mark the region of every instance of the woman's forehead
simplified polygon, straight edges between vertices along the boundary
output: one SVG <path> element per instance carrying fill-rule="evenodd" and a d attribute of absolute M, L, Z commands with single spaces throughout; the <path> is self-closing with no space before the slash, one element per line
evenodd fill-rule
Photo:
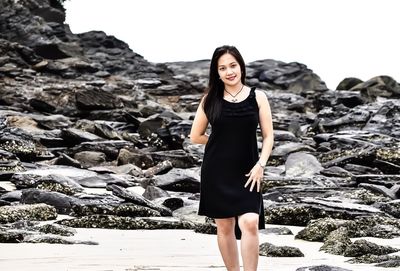
<path fill-rule="evenodd" d="M 232 55 L 228 53 L 227 53 L 223 55 L 218 59 L 218 66 L 224 65 L 228 65 L 233 63 L 237 63 L 237 62 L 236 58 Z"/>

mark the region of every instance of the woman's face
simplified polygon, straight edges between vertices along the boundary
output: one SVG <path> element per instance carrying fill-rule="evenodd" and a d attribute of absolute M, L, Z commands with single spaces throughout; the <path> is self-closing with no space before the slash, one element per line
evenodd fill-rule
<path fill-rule="evenodd" d="M 221 79 L 225 85 L 233 86 L 241 82 L 241 68 L 239 64 L 235 58 L 234 58 L 231 54 L 227 53 L 223 55 L 218 59 L 218 73 Z"/>

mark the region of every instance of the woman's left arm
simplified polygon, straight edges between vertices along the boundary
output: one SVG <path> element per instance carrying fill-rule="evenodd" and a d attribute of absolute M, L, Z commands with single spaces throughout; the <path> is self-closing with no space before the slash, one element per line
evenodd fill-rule
<path fill-rule="evenodd" d="M 272 117 L 270 106 L 267 98 L 266 94 L 260 91 L 256 91 L 256 96 L 257 102 L 259 106 L 259 119 L 262 137 L 262 148 L 259 160 L 259 162 L 264 168 L 266 164 L 272 151 L 274 140 L 273 130 Z"/>
<path fill-rule="evenodd" d="M 258 104 L 259 110 L 259 122 L 261 130 L 262 138 L 262 148 L 259 160 L 258 161 L 247 175 L 249 177 L 245 185 L 246 188 L 251 183 L 250 190 L 251 192 L 256 184 L 257 186 L 257 192 L 260 192 L 260 185 L 263 178 L 264 170 L 265 166 L 272 151 L 274 140 L 273 131 L 272 116 L 270 106 L 266 94 L 261 91 L 256 90 L 256 99 Z"/>

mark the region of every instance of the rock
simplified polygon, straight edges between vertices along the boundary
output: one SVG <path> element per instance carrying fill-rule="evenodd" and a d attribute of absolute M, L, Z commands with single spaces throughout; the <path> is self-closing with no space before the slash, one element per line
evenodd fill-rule
<path fill-rule="evenodd" d="M 303 230 L 299 231 L 295 237 L 296 238 L 311 241 L 324 241 L 325 238 L 329 236 L 330 233 L 343 227 L 349 228 L 351 227 L 355 228 L 355 222 L 347 220 L 334 219 L 330 218 L 322 218 L 310 222 Z M 332 236 L 331 235 L 330 241 L 337 234 L 340 239 L 343 234 L 343 230 L 337 232 Z"/>
<path fill-rule="evenodd" d="M 100 137 L 91 133 L 83 131 L 78 129 L 72 128 L 70 128 L 62 130 L 62 138 L 69 144 L 73 146 L 83 142 L 102 141 L 100 140 L 104 140 Z"/>
<path fill-rule="evenodd" d="M 324 168 L 335 166 L 340 166 L 344 165 L 348 163 L 354 163 L 367 165 L 376 158 L 376 152 L 375 148 L 371 147 L 367 148 L 363 147 L 364 148 L 356 148 L 340 152 L 335 151 L 331 154 L 327 153 L 324 154 L 321 161 Z"/>
<path fill-rule="evenodd" d="M 83 241 L 67 239 L 67 238 L 54 235 L 29 235 L 31 236 L 26 236 L 23 241 L 23 242 L 28 243 L 39 243 L 60 244 L 75 244 L 94 245 L 98 245 L 98 243 L 93 241 Z"/>
<path fill-rule="evenodd" d="M 296 271 L 351 271 L 351 270 L 338 267 L 325 265 L 320 265 L 316 266 L 312 266 L 297 268 Z"/>
<path fill-rule="evenodd" d="M 72 207 L 74 215 L 78 216 L 101 215 L 113 215 L 117 216 L 138 217 L 157 217 L 162 215 L 159 212 L 150 208 L 138 205 L 131 203 L 113 204 L 109 204 L 92 202 L 88 201 L 88 202 L 75 205 Z"/>
<path fill-rule="evenodd" d="M 53 234 L 65 236 L 72 236 L 76 234 L 76 230 L 72 228 L 57 224 L 43 224 L 45 225 L 35 226 L 34 225 L 33 229 L 43 233 L 49 234 Z"/>
<path fill-rule="evenodd" d="M 331 177 L 344 177 L 342 178 L 351 177 L 352 175 L 352 173 L 346 170 L 341 167 L 337 166 L 333 166 L 321 170 L 320 173 L 326 176 Z"/>
<path fill-rule="evenodd" d="M 320 78 L 304 65 L 296 62 L 286 63 L 269 59 L 267 60 L 259 61 L 255 61 L 248 64 L 250 70 L 254 69 L 255 70 L 254 74 L 249 74 L 250 78 L 256 77 L 261 82 L 265 82 L 271 85 L 270 89 L 289 89 L 294 92 L 298 93 L 302 90 L 308 89 L 319 90 L 326 90 L 327 88 L 324 82 L 321 81 Z"/>
<path fill-rule="evenodd" d="M 75 153 L 74 158 L 76 160 L 81 164 L 83 168 L 87 168 L 100 165 L 105 162 L 106 162 L 106 156 L 105 154 L 101 152 L 87 151 L 81 151 L 83 152 L 79 152 Z"/>
<path fill-rule="evenodd" d="M 360 187 L 364 188 L 374 193 L 378 193 L 387 197 L 391 199 L 396 199 L 397 197 L 396 193 L 390 189 L 383 185 L 378 185 L 366 183 L 360 183 L 359 186 Z"/>
<path fill-rule="evenodd" d="M 375 215 L 371 215 L 367 216 L 358 216 L 351 220 L 347 220 L 327 218 L 322 218 L 312 221 L 302 230 L 297 233 L 296 238 L 312 241 L 322 241 L 333 231 L 341 227 L 345 227 L 348 233 L 348 237 L 352 238 L 357 237 L 366 237 L 391 238 L 399 235 L 398 230 L 400 227 L 400 223 L 396 219 L 383 217 Z"/>
<path fill-rule="evenodd" d="M 38 189 L 50 191 L 57 192 L 67 195 L 73 195 L 77 193 L 82 192 L 84 189 L 79 183 L 75 181 L 71 178 L 60 175 L 49 175 L 47 176 L 42 176 L 37 178 L 35 183 L 35 187 Z"/>
<path fill-rule="evenodd" d="M 59 213 L 64 214 L 70 214 L 73 205 L 78 203 L 79 201 L 78 199 L 58 192 L 51 192 L 42 190 L 34 189 L 27 189 L 22 192 L 21 203 L 29 204 L 40 203 L 44 203 L 55 207 Z"/>
<path fill-rule="evenodd" d="M 126 179 L 122 179 L 121 176 L 118 176 L 110 174 L 98 174 L 94 176 L 93 176 L 78 178 L 77 177 L 77 181 L 81 186 L 89 188 L 106 188 L 108 184 L 109 185 L 113 184 L 117 184 L 117 183 L 124 187 L 133 186 L 136 184 L 128 182 L 127 181 Z"/>
<path fill-rule="evenodd" d="M 360 204 L 344 203 L 339 203 L 332 201 L 306 199 L 302 199 L 303 203 L 276 203 L 265 208 L 265 213 L 266 223 L 270 224 L 293 225 L 303 226 L 313 219 L 328 217 L 342 219 L 353 219 L 358 216 L 363 215 L 379 214 L 381 212 L 379 209 Z"/>
<path fill-rule="evenodd" d="M 383 185 L 391 188 L 392 186 L 397 185 L 400 181 L 400 175 L 382 175 L 369 174 L 365 175 L 360 175 L 352 176 L 352 179 L 358 183 L 370 183 L 379 185 Z M 398 186 L 393 187 L 395 188 L 394 194 L 396 193 L 399 188 Z"/>
<path fill-rule="evenodd" d="M 380 267 L 390 268 L 391 267 L 400 267 L 400 259 L 396 258 L 398 259 L 394 259 L 382 262 L 375 265 L 375 266 Z"/>
<path fill-rule="evenodd" d="M 383 173 L 378 168 L 374 168 L 366 166 L 358 165 L 349 163 L 344 166 L 344 169 L 352 173 L 353 174 L 358 175 L 369 174 L 373 174 L 382 175 Z"/>
<path fill-rule="evenodd" d="M 117 159 L 119 153 L 121 149 L 134 147 L 134 143 L 123 140 L 106 140 L 108 141 L 92 142 L 83 142 L 69 150 L 71 151 L 69 152 L 75 153 L 83 151 L 95 151 L 102 152 L 107 155 L 107 159 L 112 160 Z"/>
<path fill-rule="evenodd" d="M 113 192 L 113 194 L 130 202 L 153 209 L 160 212 L 162 216 L 171 216 L 172 214 L 171 210 L 163 206 L 161 206 L 157 205 L 138 194 L 131 191 L 129 191 L 120 187 L 116 185 L 109 185 L 108 188 L 109 189 Z"/>
<path fill-rule="evenodd" d="M 112 140 L 121 140 L 123 139 L 121 135 L 109 125 L 105 123 L 96 123 L 94 126 L 95 130 L 95 134 L 99 135 L 100 137 Z"/>
<path fill-rule="evenodd" d="M 363 239 L 359 239 L 361 240 L 356 240 L 353 244 L 349 245 L 344 252 L 344 256 L 349 257 L 356 257 L 361 256 L 366 254 L 383 255 L 388 254 L 399 251 L 399 249 L 393 248 L 389 246 L 381 246 Z"/>
<path fill-rule="evenodd" d="M 173 211 L 180 208 L 184 206 L 184 202 L 183 199 L 176 197 L 172 197 L 165 199 L 162 204 L 162 205 L 167 207 L 168 208 Z"/>
<path fill-rule="evenodd" d="M 152 167 L 146 169 L 144 172 L 145 177 L 151 177 L 158 174 L 167 172 L 168 171 L 173 168 L 171 161 L 167 160 L 165 161 L 163 161 Z"/>
<path fill-rule="evenodd" d="M 400 198 L 399 200 L 395 200 L 387 202 L 381 203 L 376 203 L 375 206 L 381 210 L 393 216 L 394 217 L 399 219 L 400 217 Z"/>
<path fill-rule="evenodd" d="M 68 154 L 61 153 L 59 157 L 58 157 L 54 163 L 56 165 L 61 165 L 70 166 L 78 168 L 82 168 L 80 162 L 67 155 Z"/>
<path fill-rule="evenodd" d="M 362 83 L 363 81 L 357 78 L 351 77 L 350 77 L 343 79 L 338 85 L 335 90 L 349 90 L 358 84 Z"/>
<path fill-rule="evenodd" d="M 140 150 L 132 149 L 131 150 L 125 149 L 121 149 L 118 156 L 117 161 L 118 159 L 118 165 L 133 164 L 140 168 L 148 168 L 154 165 L 153 159 L 150 154 L 148 154 Z"/>
<path fill-rule="evenodd" d="M 295 152 L 297 153 L 292 153 L 287 157 L 285 165 L 286 171 L 285 170 L 286 176 L 295 177 L 309 177 L 314 175 L 320 172 L 323 168 L 317 159 L 313 155 L 305 153 L 299 152 Z"/>
<path fill-rule="evenodd" d="M 160 188 L 168 191 L 189 192 L 193 193 L 200 192 L 200 173 L 198 169 L 199 168 L 189 169 L 174 168 L 168 172 L 164 174 L 154 176 L 152 179 L 154 181 L 154 185 Z"/>
<path fill-rule="evenodd" d="M 274 257 L 304 257 L 304 255 L 298 248 L 286 246 L 276 246 L 272 244 L 268 243 L 261 243 L 259 249 L 259 253 L 261 256 Z"/>
<path fill-rule="evenodd" d="M 18 232 L 16 232 L 4 231 L 0 229 L 0 243 L 19 243 L 23 241 L 24 240 L 24 236 L 22 233 Z"/>
<path fill-rule="evenodd" d="M 259 231 L 260 233 L 264 234 L 268 234 L 285 235 L 293 235 L 292 231 L 289 228 L 285 227 L 275 227 L 273 228 L 267 228 Z"/>
<path fill-rule="evenodd" d="M 0 207 L 0 223 L 7 223 L 14 222 L 20 220 L 48 220 L 55 219 L 57 216 L 56 210 L 54 207 L 44 204 L 32 204 L 28 205 L 22 204 L 21 205 L 5 206 Z"/>
<path fill-rule="evenodd" d="M 168 151 L 164 151 L 152 152 L 151 155 L 156 163 L 162 162 L 163 161 L 168 160 L 171 162 L 174 167 L 181 168 L 188 168 L 192 167 L 195 163 L 195 159 L 183 150 L 170 150 Z"/>
<path fill-rule="evenodd" d="M 77 107 L 82 110 L 101 110 L 112 109 L 122 107 L 121 101 L 115 96 L 111 93 L 106 92 L 99 89 L 86 89 L 88 90 L 76 92 L 75 96 L 76 100 Z"/>
<path fill-rule="evenodd" d="M 291 153 L 302 151 L 311 151 L 311 152 L 315 151 L 313 148 L 304 144 L 295 142 L 290 142 L 285 144 L 277 146 L 274 148 L 271 154 L 271 159 L 277 159 L 286 160 L 287 156 Z"/>
<path fill-rule="evenodd" d="M 145 191 L 142 196 L 149 200 L 152 200 L 163 197 L 168 197 L 170 196 L 168 192 L 156 186 L 150 185 L 148 185 L 145 190 Z"/>
<path fill-rule="evenodd" d="M 364 82 L 362 82 L 352 87 L 351 90 L 354 91 L 358 90 L 364 95 L 373 100 L 378 96 L 383 97 L 398 97 L 400 94 L 400 87 L 396 81 L 392 77 L 388 76 L 378 76 L 370 79 Z"/>
<path fill-rule="evenodd" d="M 339 228 L 330 232 L 328 236 L 325 238 L 323 246 L 321 246 L 320 251 L 325 251 L 325 252 L 337 255 L 343 255 L 346 250 L 352 243 L 349 237 L 348 236 L 348 232 L 346 228 L 344 227 L 339 227 Z"/>
<path fill-rule="evenodd" d="M 194 231 L 198 233 L 209 234 L 216 235 L 217 233 L 217 228 L 215 224 L 211 223 L 197 223 L 195 226 Z"/>
<path fill-rule="evenodd" d="M 19 202 L 21 198 L 22 194 L 22 191 L 20 191 L 16 190 L 18 191 L 13 191 L 5 193 L 0 196 L 0 200 L 1 200 L 9 202 Z M 7 205 L 9 204 L 5 204 L 3 205 Z"/>
<path fill-rule="evenodd" d="M 348 260 L 348 262 L 353 263 L 364 263 L 368 264 L 377 263 L 382 263 L 384 265 L 379 265 L 379 266 L 386 267 L 384 264 L 388 264 L 389 264 L 387 267 L 392 267 L 396 267 L 396 265 L 391 265 L 393 262 L 398 263 L 400 260 L 400 256 L 396 255 L 378 255 L 370 254 L 367 254 L 360 256 L 352 258 L 353 259 Z"/>
<path fill-rule="evenodd" d="M 193 225 L 188 222 L 182 222 L 176 219 L 172 218 L 169 219 L 165 218 L 141 218 L 123 217 L 108 215 L 93 215 L 89 216 L 85 216 L 80 218 L 66 219 L 58 221 L 59 224 L 68 226 L 72 227 L 85 228 L 94 228 L 117 229 L 133 230 L 144 229 L 148 230 L 155 229 L 192 229 Z"/>

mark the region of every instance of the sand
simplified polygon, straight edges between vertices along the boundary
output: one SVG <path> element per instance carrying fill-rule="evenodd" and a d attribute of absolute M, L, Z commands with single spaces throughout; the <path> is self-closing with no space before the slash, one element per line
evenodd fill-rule
<path fill-rule="evenodd" d="M 226 270 L 220 257 L 216 241 L 216 236 L 196 233 L 191 230 L 120 230 L 98 229 L 77 229 L 78 233 L 72 239 L 97 241 L 100 245 L 79 245 L 37 244 L 22 243 L 18 244 L 0 244 L 0 271 L 9 271 L 25 270 L 33 271 L 37 270 L 44 271 L 80 270 L 127 271 L 152 270 L 185 271 Z M 259 270 L 294 271 L 299 267 L 323 264 L 336 266 L 356 271 L 399 270 L 395 268 L 380 268 L 362 264 L 352 264 L 344 262 L 349 258 L 327 254 L 318 250 L 322 243 L 317 242 L 309 242 L 301 240 L 295 240 L 293 235 L 281 236 L 260 234 L 260 242 L 268 242 L 278 245 L 287 245 L 299 247 L 306 256 L 302 258 L 282 258 L 260 257 Z M 400 249 L 400 238 L 387 240 L 374 238 L 365 238 L 378 244 L 391 245 Z M 289 226 L 293 233 L 297 233 L 302 228 Z M 274 225 L 267 225 L 268 228 Z"/>

